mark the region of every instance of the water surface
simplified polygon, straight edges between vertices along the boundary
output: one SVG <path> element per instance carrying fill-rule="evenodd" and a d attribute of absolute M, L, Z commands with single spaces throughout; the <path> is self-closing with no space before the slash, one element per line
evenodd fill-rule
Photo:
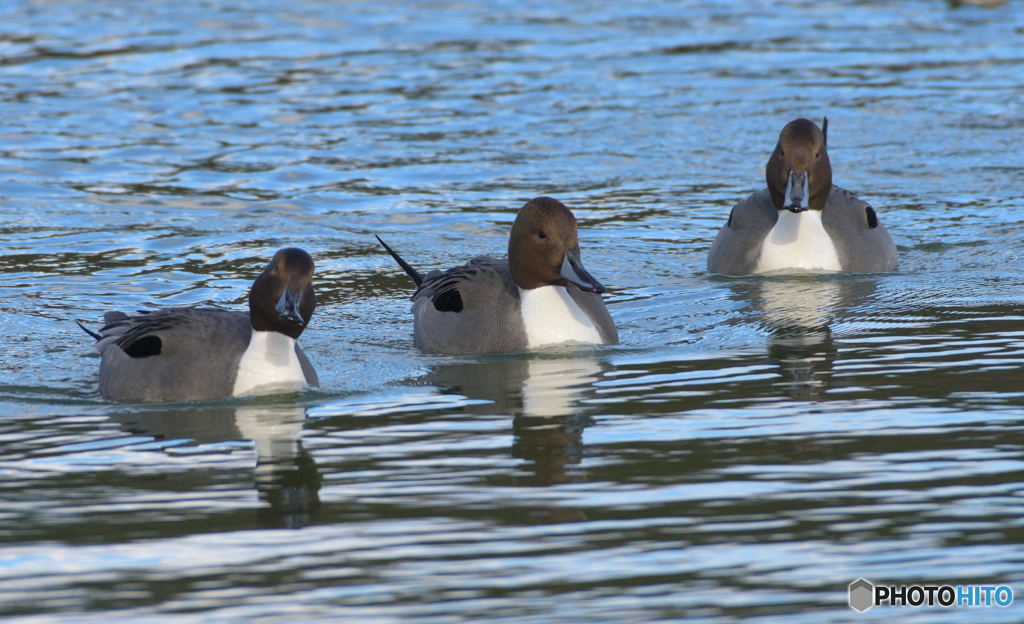
<path fill-rule="evenodd" d="M 1019 621 L 1024 583 L 1024 267 L 1024 111 L 1024 14 L 1016 0 L 991 9 L 932 1 L 608 3 L 588 2 L 266 2 L 252 3 L 16 3 L 0 10 L 0 191 L 3 207 L 0 301 L 5 339 L 0 359 L 0 539 L 0 613 L 13 622 L 88 621 L 628 622 Z M 319 309 L 302 341 L 320 373 L 322 389 L 299 395 L 192 405 L 117 405 L 96 395 L 97 358 L 74 319 L 97 325 L 104 310 L 199 304 L 243 310 L 248 286 L 276 248 L 301 245 L 316 257 Z M 377 232 L 421 269 L 447 266 L 478 254 L 501 254 L 517 207 L 543 193 L 559 198 L 576 211 L 587 267 L 605 284 L 622 345 L 476 357 L 428 356 L 412 348 L 409 281 L 372 239 Z M 763 184 L 763 167 L 781 127 L 792 118 L 828 115 L 834 180 L 874 206 L 900 247 L 900 270 L 882 275 L 721 278 L 705 272 L 706 250 L 732 205 Z M 1018 593 L 1014 608 L 965 611 L 875 609 L 859 616 L 846 606 L 846 584 L 860 576 L 879 582 L 1009 584 Z"/>

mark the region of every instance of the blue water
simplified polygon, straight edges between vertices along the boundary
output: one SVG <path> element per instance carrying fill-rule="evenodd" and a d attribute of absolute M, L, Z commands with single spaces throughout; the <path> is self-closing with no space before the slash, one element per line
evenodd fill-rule
<path fill-rule="evenodd" d="M 1018 0 L 990 8 L 922 0 L 884 2 L 411 2 L 173 3 L 11 3 L 0 7 L 0 190 L 3 209 L 0 300 L 5 338 L 0 356 L 0 615 L 16 622 L 677 622 L 1019 622 L 1024 601 L 1024 155 L 1024 13 Z M 244 309 L 247 288 L 275 249 L 300 245 L 316 258 L 317 313 L 301 341 L 320 373 L 321 389 L 298 395 L 194 405 L 113 404 L 96 394 L 98 358 L 74 319 L 97 327 L 103 311 L 190 304 Z M 503 251 L 514 213 L 528 198 L 547 193 L 576 212 L 586 266 L 605 286 L 622 345 L 517 355 L 456 357 L 420 355 L 411 344 L 410 283 L 372 238 L 378 233 L 424 271 Z M 763 184 L 763 166 L 787 120 L 827 116 L 834 180 L 873 205 L 900 248 L 900 270 L 883 275 L 723 278 L 705 273 L 706 250 L 732 205 Z M 860 576 L 879 583 L 1008 584 L 1016 593 L 1010 608 L 849 610 L 845 586 Z"/>

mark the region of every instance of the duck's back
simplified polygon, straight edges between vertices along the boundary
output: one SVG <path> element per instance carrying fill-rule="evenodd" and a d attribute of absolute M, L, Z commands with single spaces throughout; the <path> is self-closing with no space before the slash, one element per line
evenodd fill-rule
<path fill-rule="evenodd" d="M 434 271 L 426 275 L 421 286 L 413 296 L 414 340 L 416 347 L 425 352 L 457 354 L 510 352 L 527 348 L 527 340 L 523 324 L 519 297 L 506 260 L 478 256 L 461 266 L 443 271 Z"/>
<path fill-rule="evenodd" d="M 416 347 L 425 352 L 455 354 L 515 352 L 530 348 L 530 341 L 525 327 L 519 290 L 511 275 L 507 260 L 478 257 L 461 266 L 443 272 L 435 271 L 426 275 L 420 288 L 413 296 L 414 340 Z M 570 285 L 564 288 L 572 300 L 594 325 L 603 344 L 616 344 L 618 340 L 617 330 L 600 295 Z M 551 322 L 560 322 L 556 317 Z"/>
<path fill-rule="evenodd" d="M 151 401 L 226 399 L 231 396 L 241 356 L 247 348 L 252 331 L 248 315 L 244 313 L 213 309 L 172 308 L 131 316 L 109 312 L 96 349 L 102 354 L 100 370 L 100 390 L 108 399 Z"/>
<path fill-rule="evenodd" d="M 897 249 L 892 239 L 872 207 L 858 198 L 852 193 L 838 186 L 833 186 L 822 213 L 822 223 L 834 243 L 842 270 L 846 272 L 883 272 L 895 270 L 897 264 Z"/>
<path fill-rule="evenodd" d="M 774 207 L 767 188 L 755 192 L 734 206 L 727 222 L 719 231 L 709 251 L 707 267 L 710 272 L 723 274 L 740 275 L 755 273 L 765 239 L 778 220 L 778 210 Z"/>

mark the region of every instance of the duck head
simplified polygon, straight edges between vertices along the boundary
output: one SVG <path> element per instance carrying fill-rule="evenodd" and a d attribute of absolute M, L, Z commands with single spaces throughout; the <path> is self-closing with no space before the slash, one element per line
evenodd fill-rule
<path fill-rule="evenodd" d="M 311 319 L 316 305 L 315 295 L 312 283 L 314 262 L 308 253 L 298 248 L 287 248 L 277 251 L 260 276 L 255 280 L 249 294 L 250 319 L 253 329 L 259 331 L 275 331 L 297 339 Z"/>
<path fill-rule="evenodd" d="M 781 131 L 777 145 L 767 164 L 766 177 L 771 198 L 777 210 L 788 210 L 795 213 L 811 210 L 821 210 L 824 206 L 832 187 L 832 174 L 827 149 L 827 117 L 823 123 L 823 130 L 809 120 L 801 118 L 788 123 Z"/>
<path fill-rule="evenodd" d="M 605 292 L 605 287 L 586 271 L 581 260 L 576 219 L 571 211 L 560 202 L 547 196 L 529 200 L 520 210 L 513 225 L 508 248 L 509 264 L 513 279 L 521 288 L 531 289 L 549 285 L 565 286 L 571 283 L 585 291 L 600 293 Z"/>

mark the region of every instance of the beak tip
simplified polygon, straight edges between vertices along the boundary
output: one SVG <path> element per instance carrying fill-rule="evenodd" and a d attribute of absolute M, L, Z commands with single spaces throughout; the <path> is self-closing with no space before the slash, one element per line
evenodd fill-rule
<path fill-rule="evenodd" d="M 606 292 L 606 286 L 596 281 L 576 282 L 569 282 L 577 286 L 581 291 L 588 292 L 599 294 Z"/>
<path fill-rule="evenodd" d="M 573 257 L 567 254 L 563 262 L 560 273 L 564 282 L 573 284 L 581 290 L 585 292 L 591 292 L 599 294 L 605 292 L 605 287 L 585 270 L 579 261 L 578 256 Z"/>

